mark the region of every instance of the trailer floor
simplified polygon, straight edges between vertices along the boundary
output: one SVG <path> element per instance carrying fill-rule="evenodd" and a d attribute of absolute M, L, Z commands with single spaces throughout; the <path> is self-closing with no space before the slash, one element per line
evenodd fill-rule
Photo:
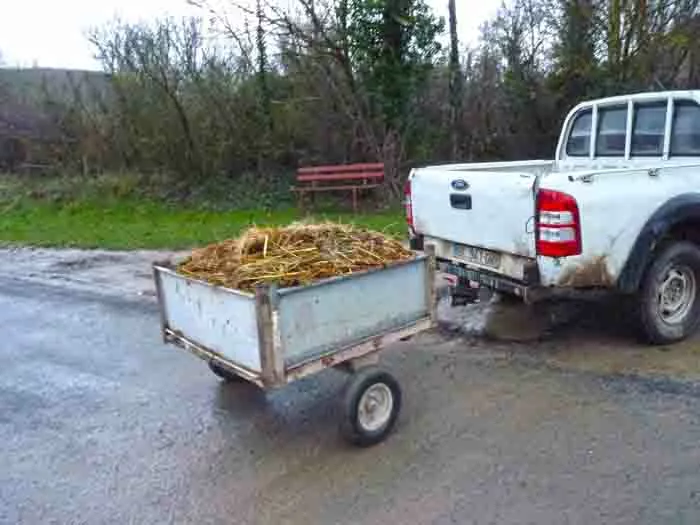
<path fill-rule="evenodd" d="M 366 523 L 631 524 L 698 523 L 700 519 L 700 391 L 690 377 L 664 379 L 575 366 L 563 359 L 581 327 L 542 346 L 505 344 L 432 333 L 399 345 L 386 353 L 384 364 L 396 373 L 404 389 L 405 405 L 396 433 L 384 444 L 365 450 L 350 449 L 336 436 L 337 404 L 345 376 L 331 371 L 267 395 L 245 385 L 223 385 L 196 358 L 160 343 L 154 302 L 2 278 L 0 282 L 0 477 L 0 523 Z M 627 339 L 603 332 L 597 337 L 613 348 Z"/>

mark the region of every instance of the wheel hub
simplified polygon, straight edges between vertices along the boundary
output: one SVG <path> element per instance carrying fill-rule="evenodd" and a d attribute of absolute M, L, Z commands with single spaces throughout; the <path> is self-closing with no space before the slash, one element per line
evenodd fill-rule
<path fill-rule="evenodd" d="M 694 304 L 696 295 L 696 281 L 694 272 L 689 267 L 673 267 L 669 268 L 660 285 L 658 291 L 658 303 L 659 313 L 661 317 L 666 323 L 673 324 L 677 324 L 684 321 Z"/>
<path fill-rule="evenodd" d="M 358 410 L 358 419 L 361 426 L 368 431 L 375 431 L 381 428 L 388 423 L 393 409 L 393 395 L 390 388 L 386 385 L 382 383 L 376 383 L 368 388 L 363 394 L 360 400 Z"/>

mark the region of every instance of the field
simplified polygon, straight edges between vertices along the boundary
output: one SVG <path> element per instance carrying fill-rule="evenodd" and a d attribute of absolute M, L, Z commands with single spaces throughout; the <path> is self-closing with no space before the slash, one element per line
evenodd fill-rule
<path fill-rule="evenodd" d="M 227 206 L 225 202 L 212 200 L 211 196 L 188 199 L 175 199 L 155 196 L 135 177 L 103 177 L 84 180 L 48 178 L 21 179 L 3 175 L 0 179 L 0 238 L 3 242 L 43 246 L 120 249 L 187 248 L 234 236 L 250 225 L 279 225 L 301 220 L 320 221 L 328 220 L 359 225 L 400 237 L 405 233 L 405 223 L 401 209 L 361 212 L 356 215 L 341 208 L 325 205 L 318 208 L 313 215 L 303 214 L 287 201 L 276 207 L 256 208 L 249 203 Z"/>

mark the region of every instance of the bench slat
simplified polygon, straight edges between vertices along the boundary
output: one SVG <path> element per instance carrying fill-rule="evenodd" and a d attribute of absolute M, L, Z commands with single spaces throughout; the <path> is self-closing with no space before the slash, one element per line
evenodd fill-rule
<path fill-rule="evenodd" d="M 304 167 L 297 169 L 297 175 L 318 174 L 350 173 L 354 172 L 369 171 L 383 171 L 384 167 L 384 163 L 361 163 L 357 164 L 326 166 Z"/>
<path fill-rule="evenodd" d="M 366 172 L 364 173 L 341 173 L 325 175 L 300 175 L 295 179 L 300 182 L 319 182 L 328 181 L 351 180 L 357 180 L 370 179 L 375 180 L 384 178 L 384 172 Z"/>
<path fill-rule="evenodd" d="M 300 187 L 292 187 L 291 191 L 303 193 L 306 192 L 327 191 L 342 190 L 354 190 L 373 189 L 381 186 L 377 184 L 369 184 L 367 185 L 360 185 L 348 186 L 344 185 L 332 186 L 326 186 L 314 187 L 310 186 Z"/>

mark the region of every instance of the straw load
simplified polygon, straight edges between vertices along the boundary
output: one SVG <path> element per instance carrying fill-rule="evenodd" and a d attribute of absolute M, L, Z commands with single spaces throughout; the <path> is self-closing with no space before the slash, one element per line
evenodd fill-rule
<path fill-rule="evenodd" d="M 399 242 L 381 233 L 340 224 L 327 223 L 314 225 L 298 224 L 276 228 L 250 228 L 238 238 L 210 245 L 196 250 L 177 267 L 180 274 L 207 281 L 216 285 L 251 292 L 257 285 L 274 283 L 281 287 L 304 285 L 323 279 L 383 267 L 393 262 L 410 259 L 415 256 Z"/>

